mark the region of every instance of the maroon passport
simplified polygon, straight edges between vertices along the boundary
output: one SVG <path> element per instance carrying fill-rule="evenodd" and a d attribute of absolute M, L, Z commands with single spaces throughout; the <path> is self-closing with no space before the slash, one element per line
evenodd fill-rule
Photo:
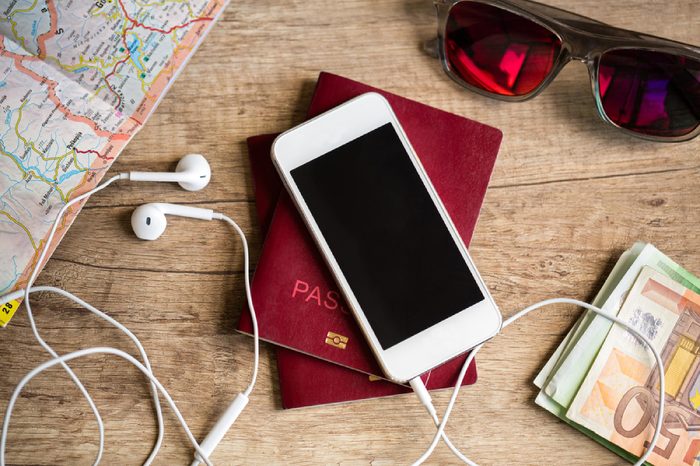
<path fill-rule="evenodd" d="M 269 150 L 273 136 L 250 138 L 249 144 L 260 224 L 269 229 L 253 282 L 253 296 L 263 339 L 364 373 L 359 374 L 290 351 L 280 350 L 278 357 L 283 406 L 287 408 L 402 393 L 408 389 L 383 381 L 370 382 L 368 375 L 383 376 L 363 336 L 337 290 L 334 282 L 288 195 L 284 192 L 269 160 Z M 501 134 L 498 130 L 331 74 L 321 73 L 308 115 L 314 116 L 367 91 L 380 92 L 388 99 L 465 243 L 469 243 L 500 144 Z M 462 355 L 423 376 L 429 389 L 443 388 L 453 384 L 464 359 Z M 238 330 L 251 333 L 249 313 L 243 311 Z M 464 383 L 473 383 L 476 378 L 475 368 L 471 366 Z M 275 197 L 279 197 L 274 213 L 270 214 Z"/>

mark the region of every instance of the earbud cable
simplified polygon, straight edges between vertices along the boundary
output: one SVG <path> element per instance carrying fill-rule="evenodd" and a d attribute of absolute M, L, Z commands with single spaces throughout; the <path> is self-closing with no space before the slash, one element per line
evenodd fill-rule
<path fill-rule="evenodd" d="M 130 177 L 126 172 L 110 178 L 100 185 L 68 201 L 59 211 L 30 276 L 25 289 L 0 297 L 3 302 L 23 296 L 29 322 L 36 340 L 53 358 L 32 370 L 20 382 L 15 389 L 6 409 L 0 436 L 0 466 L 5 466 L 5 453 L 8 429 L 14 405 L 25 386 L 40 373 L 56 365 L 61 365 L 81 392 L 94 414 L 99 429 L 99 446 L 94 465 L 98 465 L 104 453 L 104 424 L 96 405 L 79 378 L 67 364 L 68 361 L 96 354 L 111 354 L 126 360 L 140 370 L 150 380 L 151 392 L 158 423 L 158 435 L 154 446 L 144 465 L 149 466 L 157 455 L 163 441 L 164 425 L 158 392 L 160 391 L 185 431 L 196 452 L 195 464 L 202 460 L 207 466 L 213 466 L 206 452 L 201 449 L 176 405 L 166 390 L 154 375 L 145 350 L 136 336 L 120 323 L 88 303 L 64 290 L 49 286 L 33 286 L 63 216 L 69 208 L 116 181 Z M 31 309 L 30 294 L 42 291 L 56 293 L 71 300 L 122 331 L 134 342 L 143 360 L 143 364 L 127 353 L 116 348 L 102 347 L 88 348 L 59 356 L 40 335 Z M 578 300 L 565 298 L 554 298 L 534 304 L 520 311 L 503 323 L 502 329 L 535 310 L 548 305 L 561 303 L 578 305 L 592 311 L 625 328 L 648 347 L 654 356 L 659 374 L 659 384 L 660 402 L 653 436 L 644 453 L 634 465 L 642 466 L 651 454 L 660 434 L 664 416 L 665 377 L 661 357 L 648 339 L 627 323 L 595 306 Z M 432 454 L 441 437 L 458 458 L 470 466 L 478 466 L 454 446 L 444 431 L 469 366 L 484 343 L 471 350 L 460 372 L 442 420 L 438 416 L 421 378 L 412 379 L 411 384 L 438 427 L 429 448 L 412 464 L 420 465 Z M 242 394 L 246 400 L 253 390 L 257 379 L 259 360 L 259 338 L 257 320 L 252 298 L 250 283 L 248 243 L 242 229 L 229 217 L 216 211 L 212 218 L 224 221 L 232 226 L 241 239 L 244 255 L 245 290 L 253 327 L 254 345 L 254 364 L 250 383 Z"/>
<path fill-rule="evenodd" d="M 654 433 L 644 453 L 633 466 L 643 466 L 654 449 L 660 435 L 664 418 L 665 374 L 662 360 L 658 352 L 647 338 L 629 324 L 616 316 L 588 303 L 579 300 L 567 298 L 553 298 L 536 303 L 522 310 L 503 322 L 502 330 L 517 320 L 533 311 L 552 304 L 573 304 L 589 310 L 623 327 L 646 345 L 654 356 L 659 377 L 659 404 Z M 485 343 L 482 343 L 471 350 L 461 369 L 450 399 L 441 421 L 436 423 L 438 428 L 429 447 L 412 465 L 420 465 L 430 457 L 441 437 L 454 406 L 468 368 L 476 355 Z M 455 455 L 459 457 L 464 463 L 473 466 L 477 466 L 477 464 L 448 444 Z M 429 403 L 422 394 L 417 393 L 423 404 Z M 410 382 L 423 384 L 419 377 Z M 430 411 L 436 408 L 425 406 Z"/>
<path fill-rule="evenodd" d="M 65 297 L 99 317 L 123 332 L 129 338 L 133 341 L 139 352 L 146 368 L 152 372 L 152 369 L 146 351 L 138 338 L 126 327 L 115 319 L 106 314 L 80 298 L 63 289 L 51 286 L 35 286 L 29 289 L 30 293 L 45 292 L 58 294 Z M 164 432 L 164 422 L 156 385 L 151 383 L 152 390 L 152 395 L 157 416 L 158 428 L 158 436 L 157 441 L 145 463 L 145 466 L 151 464 L 157 454 L 162 443 Z M 6 440 L 12 409 L 9 405 L 5 412 L 5 417 L 7 424 L 3 425 L 2 435 L 0 439 L 2 453 L 0 456 L 0 464 L 4 466 L 4 455 Z M 100 461 L 99 456 L 96 462 Z M 98 452 L 100 457 L 102 452 Z"/>
<path fill-rule="evenodd" d="M 86 302 L 59 288 L 51 287 L 33 287 L 41 266 L 45 259 L 59 225 L 68 209 L 119 180 L 129 179 L 128 173 L 120 173 L 110 178 L 101 184 L 75 197 L 64 204 L 58 212 L 47 237 L 44 242 L 42 250 L 30 275 L 24 290 L 19 290 L 24 299 L 23 300 L 32 332 L 37 341 L 55 360 L 59 356 L 53 349 L 41 336 L 38 330 L 31 306 L 30 293 L 40 290 L 62 294 L 110 323 L 122 331 L 135 343 L 141 354 L 147 367 L 151 368 L 144 349 L 136 337 L 125 327 L 115 320 L 103 313 Z M 98 427 L 99 437 L 98 451 L 93 464 L 97 466 L 100 462 L 104 451 L 104 424 L 101 416 L 92 398 L 78 377 L 65 362 L 60 360 L 60 364 L 80 391 L 93 412 Z M 144 465 L 149 466 L 155 458 L 162 444 L 164 436 L 164 423 L 156 386 L 151 383 L 151 391 L 157 418 L 158 430 L 157 438 L 151 452 Z M 7 434 L 7 429 L 3 428 L 0 438 L 2 446 L 0 454 L 0 466 L 5 466 L 4 454 Z M 12 299 L 8 295 L 0 299 L 4 302 L 20 297 L 16 293 L 11 293 Z M 5 413 L 5 418 L 9 421 L 11 411 L 8 407 Z"/>
<path fill-rule="evenodd" d="M 100 439 L 98 451 L 94 466 L 100 463 L 104 449 L 104 425 L 98 410 L 88 392 L 77 376 L 67 364 L 67 361 L 100 353 L 111 354 L 121 357 L 134 365 L 149 378 L 158 425 L 158 435 L 155 445 L 144 465 L 149 466 L 157 455 L 162 444 L 164 433 L 164 425 L 158 392 L 160 390 L 183 427 L 197 454 L 197 462 L 202 461 L 208 466 L 213 466 L 207 453 L 201 449 L 184 419 L 167 392 L 154 375 L 145 350 L 137 337 L 119 322 L 76 296 L 60 288 L 48 286 L 32 286 L 59 224 L 64 214 L 70 207 L 118 180 L 127 178 L 128 174 L 121 174 L 111 178 L 99 186 L 71 200 L 59 211 L 31 275 L 26 288 L 1 297 L 2 302 L 16 299 L 23 295 L 28 317 L 35 337 L 41 345 L 53 358 L 33 370 L 18 384 L 5 412 L 0 440 L 0 466 L 5 466 L 5 452 L 10 421 L 15 404 L 24 387 L 32 379 L 48 368 L 60 364 L 78 387 L 92 409 L 98 424 Z M 41 291 L 56 293 L 69 299 L 111 324 L 126 334 L 136 345 L 142 357 L 144 364 L 120 350 L 113 348 L 90 348 L 73 352 L 61 357 L 40 337 L 31 309 L 29 297 L 31 293 Z M 214 218 L 224 221 L 232 226 L 241 239 L 244 253 L 245 290 L 253 325 L 254 341 L 254 365 L 250 383 L 243 394 L 247 399 L 256 384 L 259 362 L 259 338 L 257 320 L 253 304 L 250 283 L 250 263 L 248 243 L 244 233 L 237 223 L 224 214 L 214 213 Z"/>
<path fill-rule="evenodd" d="M 121 350 L 110 347 L 94 347 L 72 352 L 45 362 L 35 368 L 26 375 L 16 387 L 8 403 L 6 414 L 3 423 L 3 432 L 6 432 L 8 428 L 12 411 L 17 400 L 23 389 L 33 378 L 56 365 L 65 363 L 72 360 L 98 354 L 108 354 L 120 357 L 128 362 L 141 371 L 160 392 L 184 429 L 187 436 L 194 448 L 201 457 L 207 466 L 214 466 L 211 462 L 200 448 L 182 415 L 167 391 L 155 376 L 149 368 L 140 363 L 137 359 Z M 3 435 L 3 441 L 0 445 L 0 457 L 4 463 L 5 444 Z"/>
<path fill-rule="evenodd" d="M 100 191 L 116 181 L 122 179 L 126 178 L 127 174 L 117 174 L 100 185 L 68 201 L 58 212 L 51 229 L 44 243 L 44 246 L 37 260 L 30 276 L 27 282 L 24 295 L 24 303 L 31 329 L 36 340 L 52 357 L 56 358 L 58 355 L 49 344 L 45 342 L 39 333 L 32 311 L 29 295 L 29 291 L 37 277 L 41 266 L 47 254 L 50 247 L 56 231 L 66 211 L 72 206 L 80 202 L 95 193 Z M 61 363 L 62 368 L 66 371 L 85 399 L 90 407 L 94 415 L 98 425 L 99 437 L 99 445 L 97 455 L 93 465 L 99 465 L 104 449 L 104 425 L 100 414 L 93 400 L 82 383 L 77 376 L 67 364 Z M 4 458 L 0 457 L 0 466 L 4 466 Z"/>
<path fill-rule="evenodd" d="M 244 261 L 245 289 L 253 330 L 254 359 L 252 376 L 250 384 L 243 393 L 249 397 L 255 385 L 257 379 L 259 362 L 259 337 L 257 317 L 253 303 L 250 281 L 250 266 L 248 242 L 244 233 L 237 223 L 224 214 L 215 211 L 212 218 L 224 221 L 234 228 L 241 240 L 244 254 Z"/>

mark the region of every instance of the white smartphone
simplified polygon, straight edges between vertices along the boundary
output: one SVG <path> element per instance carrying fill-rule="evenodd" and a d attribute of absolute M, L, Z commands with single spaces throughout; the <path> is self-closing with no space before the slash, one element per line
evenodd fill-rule
<path fill-rule="evenodd" d="M 502 321 L 500 313 L 471 260 L 469 254 L 386 99 L 377 93 L 366 93 L 280 135 L 273 144 L 272 155 L 274 163 L 316 242 L 387 377 L 397 382 L 406 382 L 498 334 Z"/>

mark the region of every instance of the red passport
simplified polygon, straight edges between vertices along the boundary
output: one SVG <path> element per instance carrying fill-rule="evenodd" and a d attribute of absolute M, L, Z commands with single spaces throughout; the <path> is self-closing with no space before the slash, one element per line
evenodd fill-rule
<path fill-rule="evenodd" d="M 324 404 L 346 402 L 364 399 L 397 395 L 411 392 L 410 388 L 400 385 L 328 362 L 287 348 L 276 347 L 282 405 L 285 409 L 289 409 Z M 263 237 L 267 232 L 275 206 L 274 201 L 278 199 L 282 186 L 269 156 L 272 143 L 277 134 L 252 137 L 248 139 L 248 146 L 256 200 L 257 213 Z M 462 384 L 467 385 L 476 382 L 475 365 L 471 365 Z M 452 380 L 447 379 L 446 383 L 450 386 L 454 385 L 461 364 L 455 366 Z M 432 388 L 443 388 L 428 379 L 427 384 Z"/>
<path fill-rule="evenodd" d="M 369 374 L 382 375 L 380 370 L 360 331 L 339 295 L 334 283 L 290 199 L 282 189 L 269 160 L 269 147 L 273 137 L 250 138 L 251 164 L 256 182 L 257 205 L 262 227 L 270 226 L 253 282 L 253 294 L 263 339 Z M 389 100 L 465 243 L 469 242 L 490 176 L 501 139 L 501 132 L 495 129 L 334 75 L 321 73 L 308 116 L 316 115 L 371 89 L 381 93 Z M 279 351 L 280 384 L 285 408 L 405 392 L 405 388 L 384 382 L 368 382 L 368 378 L 289 351 Z M 428 388 L 442 388 L 452 384 L 463 361 L 464 356 L 453 360 L 425 375 Z M 344 373 L 350 380 L 322 393 L 317 380 L 336 380 Z M 250 333 L 250 315 L 244 311 L 239 324 L 239 330 Z M 471 367 L 467 382 L 475 381 L 475 371 Z M 272 218 L 270 213 L 277 195 L 279 199 Z"/>

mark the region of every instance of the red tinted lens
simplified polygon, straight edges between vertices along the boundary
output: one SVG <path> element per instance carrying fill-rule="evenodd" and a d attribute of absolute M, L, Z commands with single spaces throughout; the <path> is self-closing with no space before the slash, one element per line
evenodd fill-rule
<path fill-rule="evenodd" d="M 551 71 L 561 49 L 561 41 L 554 33 L 533 21 L 500 8 L 477 2 L 466 1 L 455 4 L 450 10 L 446 27 L 445 52 L 451 69 L 456 75 L 469 84 L 489 92 L 505 96 L 521 96 L 530 93 L 544 81 Z"/>
<path fill-rule="evenodd" d="M 687 135 L 700 125 L 700 61 L 682 56 L 647 50 L 622 49 L 606 52 L 601 58 L 598 74 L 599 90 L 599 97 L 605 113 L 611 121 L 624 128 L 644 134 L 662 137 L 677 137 Z"/>

